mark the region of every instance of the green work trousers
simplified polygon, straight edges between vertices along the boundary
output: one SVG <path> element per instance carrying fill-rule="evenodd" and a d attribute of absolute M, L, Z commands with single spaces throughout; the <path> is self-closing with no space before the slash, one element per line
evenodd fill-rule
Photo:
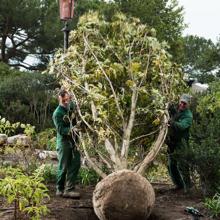
<path fill-rule="evenodd" d="M 178 188 L 182 188 L 186 191 L 191 187 L 191 183 L 190 176 L 189 168 L 188 164 L 180 159 L 176 159 L 172 154 L 168 154 L 168 171 L 171 178 L 173 182 Z"/>
<path fill-rule="evenodd" d="M 58 154 L 58 158 L 59 164 L 58 162 L 57 182 L 57 190 L 62 191 L 65 189 L 65 191 L 69 191 L 73 190 L 75 186 L 75 182 L 77 178 L 77 175 L 79 171 L 80 167 L 80 154 L 79 152 L 73 144 L 69 141 L 67 142 L 69 143 L 62 144 L 57 150 Z"/>

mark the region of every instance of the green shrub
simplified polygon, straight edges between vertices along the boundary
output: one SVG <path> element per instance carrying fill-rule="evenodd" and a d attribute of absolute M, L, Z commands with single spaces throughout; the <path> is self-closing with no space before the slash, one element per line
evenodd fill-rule
<path fill-rule="evenodd" d="M 217 193 L 211 198 L 207 198 L 206 197 L 205 202 L 204 204 L 206 208 L 208 208 L 211 213 L 211 216 L 214 217 L 219 217 L 220 215 L 220 194 L 218 193 Z"/>
<path fill-rule="evenodd" d="M 50 183 L 53 182 L 53 184 L 56 180 L 57 171 L 55 166 L 51 164 L 45 164 L 41 165 L 38 169 L 37 168 L 35 172 L 39 174 L 41 177 L 42 175 L 42 177 L 46 183 Z"/>
<path fill-rule="evenodd" d="M 199 174 L 202 188 L 205 195 L 211 194 L 215 193 L 219 186 L 220 182 L 220 124 L 220 111 L 218 114 L 217 112 L 210 118 L 202 118 L 200 123 L 195 123 L 193 130 L 191 146 L 192 146 L 192 152 L 191 163 L 194 168 Z"/>
<path fill-rule="evenodd" d="M 36 139 L 37 143 L 36 142 L 37 148 L 48 150 L 56 150 L 56 132 L 54 128 L 48 128 L 50 129 L 45 129 L 45 130 L 41 132 L 36 135 Z"/>
<path fill-rule="evenodd" d="M 28 136 L 32 136 L 35 132 L 35 127 L 29 124 L 24 124 L 19 122 L 13 123 L 12 123 L 8 120 L 0 115 L 0 133 L 3 133 L 9 135 L 14 135 L 16 132 L 17 131 L 21 132 L 27 135 Z"/>
<path fill-rule="evenodd" d="M 54 95 L 54 89 L 60 86 L 59 85 L 52 75 L 44 74 L 37 72 L 26 72 L 16 71 L 8 68 L 8 73 L 3 77 L 1 77 L 0 86 L 0 115 L 7 118 L 10 122 L 15 122 L 19 121 L 25 124 L 30 123 L 35 126 L 37 132 L 41 131 L 46 128 L 53 126 L 51 118 L 53 111 L 57 105 L 57 101 Z M 1 70 L 1 64 L 0 67 Z"/>
<path fill-rule="evenodd" d="M 147 179 L 151 182 L 169 182 L 169 178 L 170 179 L 168 174 L 167 165 L 166 165 L 160 161 L 154 161 L 152 165 L 150 166 L 145 175 Z"/>
<path fill-rule="evenodd" d="M 213 85 L 211 85 L 210 90 L 205 94 L 198 96 L 193 109 L 194 116 L 194 120 L 191 132 L 190 148 L 189 148 L 184 152 L 182 152 L 187 163 L 190 164 L 192 170 L 199 174 L 200 181 L 203 192 L 206 195 L 214 195 L 218 189 L 220 182 L 220 119 L 220 82 L 218 82 Z"/>
<path fill-rule="evenodd" d="M 20 218 L 20 216 L 24 216 L 33 220 L 37 220 L 41 219 L 41 216 L 46 215 L 48 211 L 48 209 L 44 203 L 44 200 L 49 197 L 47 193 L 48 191 L 47 187 L 42 183 L 43 179 L 39 176 L 35 174 L 31 176 L 24 175 L 21 170 L 12 168 L 1 168 L 0 171 L 1 176 L 4 176 L 4 178 L 0 179 L 0 195 L 6 198 L 7 204 L 14 204 L 14 218 L 15 220 Z"/>
<path fill-rule="evenodd" d="M 86 186 L 89 185 L 93 185 L 97 184 L 100 180 L 100 178 L 94 170 L 89 168 L 82 168 L 84 167 L 80 168 L 80 169 L 77 182 L 80 182 L 78 183 Z"/>

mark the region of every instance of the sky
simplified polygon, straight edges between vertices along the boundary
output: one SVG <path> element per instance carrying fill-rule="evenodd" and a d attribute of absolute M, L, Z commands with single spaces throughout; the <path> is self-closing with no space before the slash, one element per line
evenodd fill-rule
<path fill-rule="evenodd" d="M 210 39 L 214 42 L 216 42 L 218 37 L 219 39 L 220 37 L 220 24 L 219 26 L 220 20 L 220 0 L 177 0 L 179 1 L 179 5 L 184 7 L 184 18 L 185 22 L 188 26 L 184 32 L 184 35 L 190 34 L 195 35 L 209 39 Z"/>

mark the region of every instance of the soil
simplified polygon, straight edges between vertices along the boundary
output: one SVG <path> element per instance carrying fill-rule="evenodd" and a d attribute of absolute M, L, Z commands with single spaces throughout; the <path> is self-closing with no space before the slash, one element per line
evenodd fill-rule
<path fill-rule="evenodd" d="M 156 201 L 155 206 L 151 215 L 148 220 L 189 220 L 194 218 L 183 210 L 187 207 L 193 207 L 199 210 L 199 211 L 206 216 L 199 219 L 201 220 L 210 220 L 211 218 L 207 217 L 207 212 L 203 205 L 203 200 L 201 195 L 194 189 L 190 194 L 186 194 L 182 191 L 177 191 L 173 190 L 171 185 L 167 184 L 155 183 L 153 186 L 155 190 L 156 194 Z M 54 186 L 49 186 L 51 199 L 48 205 L 50 212 L 47 216 L 42 218 L 44 220 L 98 220 L 93 210 L 92 205 L 92 193 L 94 189 L 94 186 L 82 187 L 78 187 L 78 191 L 80 191 L 81 195 L 81 199 L 77 200 L 70 199 L 58 197 L 55 196 Z M 12 215 L 13 211 L 12 207 L 4 208 L 0 202 L 0 220 L 8 220 L 12 219 Z"/>

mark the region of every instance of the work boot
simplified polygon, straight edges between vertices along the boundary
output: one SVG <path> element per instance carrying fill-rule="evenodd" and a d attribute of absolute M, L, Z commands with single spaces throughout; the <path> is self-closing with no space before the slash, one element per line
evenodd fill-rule
<path fill-rule="evenodd" d="M 64 193 L 62 190 L 57 190 L 56 193 L 57 198 L 58 197 L 62 197 Z"/>
<path fill-rule="evenodd" d="M 74 199 L 77 198 L 75 199 L 80 198 L 80 193 L 75 191 L 66 191 L 63 193 L 63 197 L 68 198 L 72 198 Z"/>

